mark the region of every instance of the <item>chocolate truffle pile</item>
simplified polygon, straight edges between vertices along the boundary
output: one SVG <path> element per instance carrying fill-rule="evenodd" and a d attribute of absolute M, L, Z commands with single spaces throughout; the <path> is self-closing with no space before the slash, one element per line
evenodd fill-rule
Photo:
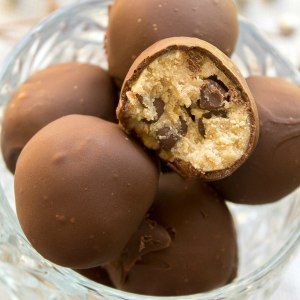
<path fill-rule="evenodd" d="M 14 185 L 17 214 L 24 233 L 34 248 L 44 257 L 54 263 L 70 268 L 88 278 L 107 286 L 134 293 L 157 296 L 179 296 L 205 292 L 231 283 L 238 274 L 238 245 L 234 221 L 225 200 L 243 204 L 260 204 L 278 201 L 296 189 L 300 183 L 300 88 L 282 78 L 250 77 L 245 80 L 229 57 L 234 50 L 238 33 L 237 13 L 233 1 L 189 0 L 116 0 L 110 9 L 106 40 L 106 48 L 109 65 L 108 72 L 97 66 L 72 62 L 51 66 L 34 74 L 14 92 L 4 114 L 1 136 L 1 146 L 4 160 L 8 168 L 15 176 Z M 170 168 L 167 175 L 160 172 L 166 164 Z M 114 85 L 113 81 L 122 86 L 121 92 Z M 120 97 L 117 105 L 116 96 L 119 91 Z"/>

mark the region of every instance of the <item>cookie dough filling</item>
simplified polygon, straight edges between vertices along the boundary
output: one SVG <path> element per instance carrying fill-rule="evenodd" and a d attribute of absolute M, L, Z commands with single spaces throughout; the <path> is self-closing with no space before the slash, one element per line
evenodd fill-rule
<path fill-rule="evenodd" d="M 250 123 L 247 103 L 243 101 L 240 93 L 233 85 L 223 72 L 219 70 L 209 58 L 201 56 L 199 52 L 193 51 L 188 53 L 180 50 L 173 50 L 157 58 L 145 68 L 126 94 L 128 101 L 126 113 L 130 121 L 128 125 L 130 130 L 134 129 L 147 147 L 155 150 L 159 150 L 161 158 L 171 162 L 177 159 L 190 163 L 194 168 L 206 172 L 220 170 L 231 167 L 236 161 L 240 159 L 247 149 L 250 135 Z"/>

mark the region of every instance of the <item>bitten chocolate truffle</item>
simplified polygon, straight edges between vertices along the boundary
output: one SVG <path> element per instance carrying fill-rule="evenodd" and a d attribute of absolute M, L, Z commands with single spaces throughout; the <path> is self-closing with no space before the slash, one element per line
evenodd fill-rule
<path fill-rule="evenodd" d="M 15 178 L 15 193 L 18 218 L 25 234 L 35 249 L 47 259 L 57 264 L 75 269 L 86 269 L 98 266 L 105 262 L 116 259 L 120 254 L 133 234 L 138 228 L 148 210 L 152 204 L 157 189 L 159 173 L 156 164 L 141 147 L 133 142 L 119 129 L 118 125 L 90 116 L 71 115 L 59 119 L 51 123 L 38 132 L 25 146 L 17 163 Z"/>
<path fill-rule="evenodd" d="M 23 84 L 19 88 L 14 94 L 6 109 L 2 126 L 1 146 L 4 159 L 10 171 L 14 173 L 16 162 L 21 151 L 25 145 L 35 133 L 49 123 L 65 115 L 74 114 L 90 115 L 100 117 L 110 121 L 115 121 L 115 89 L 111 80 L 106 71 L 96 66 L 86 64 L 72 63 L 68 63 L 51 66 L 33 75 Z"/>
<path fill-rule="evenodd" d="M 248 158 L 257 142 L 259 125 L 255 103 L 245 81 L 230 59 L 215 47 L 199 39 L 182 37 L 162 40 L 149 48 L 139 56 L 132 66 L 126 78 L 122 89 L 117 113 L 120 123 L 126 132 L 134 134 L 149 148 L 157 151 L 161 159 L 165 161 L 176 171 L 185 177 L 191 177 L 198 176 L 206 180 L 216 180 L 228 176 L 235 170 Z"/>
<path fill-rule="evenodd" d="M 110 9 L 109 14 L 109 23 L 106 36 L 106 50 L 108 55 L 109 69 L 110 74 L 115 78 L 120 87 L 131 65 L 134 61 L 143 51 L 156 42 L 162 39 L 179 36 L 186 36 L 200 38 L 216 46 L 227 55 L 231 55 L 235 48 L 238 35 L 238 29 L 237 10 L 233 0 L 214 1 L 210 0 L 145 0 L 141 1 L 131 0 L 116 0 Z"/>
<path fill-rule="evenodd" d="M 214 185 L 225 198 L 236 203 L 247 204 L 259 204 L 270 203 L 279 200 L 293 191 L 300 185 L 300 89 L 297 85 L 288 82 L 281 78 L 272 78 L 256 76 L 247 79 L 248 84 L 257 104 L 260 121 L 260 136 L 258 144 L 252 155 L 241 168 L 228 178 L 214 183 Z"/>
<path fill-rule="evenodd" d="M 148 220 L 142 224 L 141 228 L 131 239 L 119 260 L 106 266 L 112 280 L 116 287 L 123 290 L 136 293 L 157 296 L 178 296 L 204 292 L 228 284 L 236 277 L 238 260 L 236 235 L 232 217 L 226 205 L 212 189 L 195 179 L 184 180 L 174 173 L 161 176 L 159 189 L 155 203 L 149 213 Z"/>

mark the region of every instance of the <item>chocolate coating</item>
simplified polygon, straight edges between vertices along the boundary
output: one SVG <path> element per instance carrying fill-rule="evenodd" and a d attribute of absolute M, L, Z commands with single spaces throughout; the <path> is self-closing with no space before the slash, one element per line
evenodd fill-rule
<path fill-rule="evenodd" d="M 96 268 L 87 269 L 77 270 L 73 270 L 75 271 L 89 279 L 106 286 L 113 287 L 113 285 L 106 270 L 104 268 L 100 267 L 96 267 Z"/>
<path fill-rule="evenodd" d="M 297 188 L 300 184 L 300 89 L 299 87 L 280 78 L 272 78 L 256 76 L 247 78 L 247 82 L 256 102 L 260 120 L 260 137 L 257 146 L 252 155 L 236 172 L 226 179 L 212 183 L 225 198 L 236 203 L 249 204 L 259 204 L 270 203 L 279 200 Z"/>
<path fill-rule="evenodd" d="M 35 133 L 49 123 L 65 115 L 74 114 L 90 115 L 95 116 L 111 121 L 115 120 L 115 102 L 116 93 L 112 82 L 106 71 L 97 66 L 75 63 L 68 63 L 51 66 L 34 74 L 23 84 L 19 88 L 14 94 L 6 109 L 3 122 L 2 129 L 1 144 L 3 156 L 8 168 L 14 173 L 16 162 L 21 151 L 25 145 Z"/>
<path fill-rule="evenodd" d="M 115 78 L 120 87 L 131 65 L 141 52 L 156 42 L 162 39 L 177 36 L 186 36 L 200 38 L 216 46 L 227 55 L 231 55 L 235 48 L 238 35 L 238 28 L 237 11 L 234 2 L 231 0 L 213 1 L 209 0 L 163 0 L 159 1 L 147 0 L 140 1 L 132 0 L 116 0 L 110 9 L 109 16 L 109 24 L 107 29 L 106 42 L 106 50 L 108 55 L 109 69 L 110 74 Z"/>
<path fill-rule="evenodd" d="M 132 238 L 119 261 L 111 264 L 106 267 L 115 286 L 120 289 L 136 293 L 159 296 L 177 296 L 203 292 L 222 286 L 232 281 L 237 273 L 237 245 L 235 229 L 231 215 L 225 203 L 206 185 L 196 180 L 184 180 L 174 173 L 161 176 L 159 190 L 155 203 L 150 212 L 148 218 L 150 219 L 148 227 L 143 223 L 138 233 Z"/>
<path fill-rule="evenodd" d="M 156 192 L 159 176 L 157 166 L 143 149 L 132 141 L 119 129 L 118 125 L 90 116 L 71 115 L 59 119 L 51 123 L 38 132 L 25 146 L 17 163 L 15 178 L 15 190 L 16 204 L 18 217 L 24 232 L 34 248 L 42 255 L 51 261 L 60 265 L 77 269 L 86 269 L 98 266 L 105 262 L 115 259 L 119 256 L 130 238 L 142 221 L 146 212 L 152 204 Z"/>

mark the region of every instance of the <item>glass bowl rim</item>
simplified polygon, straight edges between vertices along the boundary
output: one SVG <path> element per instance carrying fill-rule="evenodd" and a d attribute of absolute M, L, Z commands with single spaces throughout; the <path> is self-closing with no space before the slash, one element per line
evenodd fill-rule
<path fill-rule="evenodd" d="M 300 217 L 296 225 L 287 242 L 280 250 L 261 266 L 255 270 L 235 281 L 225 286 L 206 293 L 202 293 L 183 296 L 164 297 L 141 295 L 122 291 L 102 285 L 86 278 L 85 287 L 96 292 L 101 287 L 108 295 L 106 296 L 115 296 L 124 299 L 151 299 L 155 300 L 170 299 L 197 299 L 202 300 L 215 299 L 221 297 L 223 298 L 230 295 L 235 291 L 243 291 L 250 285 L 254 284 L 269 274 L 282 264 L 294 251 L 300 243 Z M 82 7 L 83 9 L 87 7 L 99 4 L 99 0 L 87 0 L 80 3 L 68 5 L 54 12 L 34 26 L 30 30 L 13 48 L 7 56 L 2 65 L 0 72 L 0 86 L 1 86 L 11 66 L 23 50 L 38 33 L 43 31 L 44 27 L 48 26 L 59 21 L 63 21 L 65 17 L 72 15 L 71 11 L 77 11 Z M 296 68 L 277 51 L 263 36 L 256 27 L 256 26 L 242 17 L 239 17 L 240 23 L 245 24 L 252 33 L 255 38 L 263 44 L 267 44 L 268 50 L 279 60 L 288 67 L 290 71 L 294 76 L 296 81 L 300 83 L 300 75 Z M 100 0 L 104 3 L 110 4 L 111 0 Z M 82 276 L 74 272 L 76 278 L 82 278 Z M 8 201 L 4 195 L 4 201 Z M 13 216 L 16 220 L 16 216 L 13 212 Z M 80 281 L 75 283 L 80 285 Z M 58 266 L 61 270 L 65 269 Z M 66 274 L 63 270 L 62 274 Z M 2 186 L 0 188 L 3 192 Z"/>

